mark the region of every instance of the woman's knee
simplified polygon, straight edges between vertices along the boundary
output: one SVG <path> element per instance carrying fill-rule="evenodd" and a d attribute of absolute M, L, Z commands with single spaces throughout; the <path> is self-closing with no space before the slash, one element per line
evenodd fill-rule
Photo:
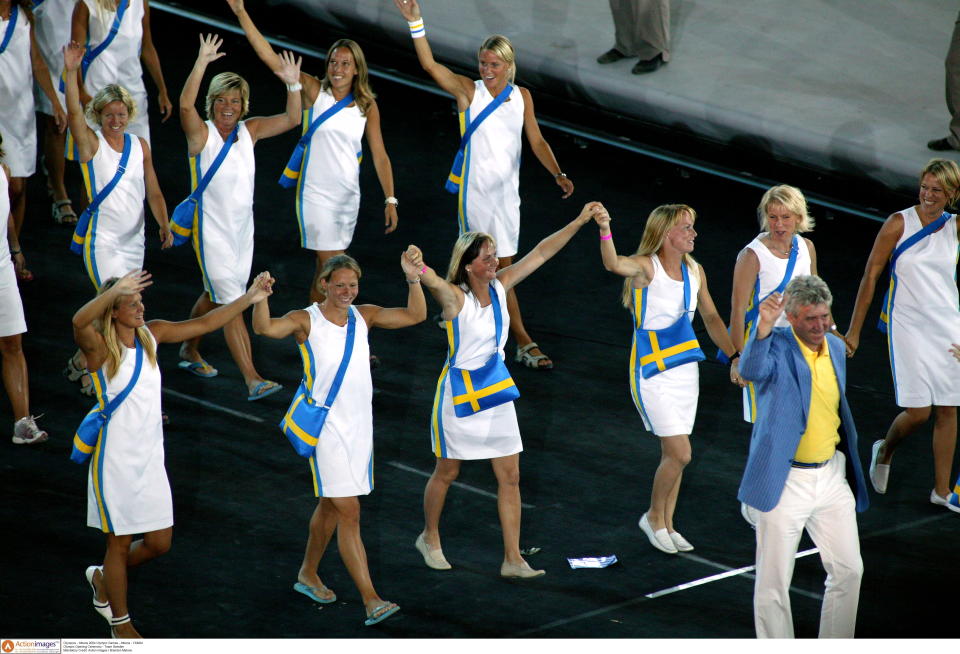
<path fill-rule="evenodd" d="M 346 497 L 344 498 L 334 498 L 332 503 L 337 513 L 338 520 L 338 524 L 358 524 L 360 520 L 360 505 L 359 500 L 355 497 Z"/>
<path fill-rule="evenodd" d="M 7 357 L 15 357 L 22 354 L 22 339 L 20 334 L 4 337 L 0 337 L 0 356 Z"/>
<path fill-rule="evenodd" d="M 520 479 L 519 461 L 517 455 L 503 459 L 494 460 L 493 465 L 494 472 L 499 486 L 518 486 Z"/>
<path fill-rule="evenodd" d="M 457 479 L 460 469 L 460 464 L 458 460 L 438 458 L 435 468 L 430 481 L 438 481 L 448 486 Z"/>
<path fill-rule="evenodd" d="M 172 548 L 172 529 L 168 529 L 157 532 L 152 532 L 145 534 L 144 539 L 143 546 L 148 549 L 153 557 L 157 557 L 167 553 Z"/>
<path fill-rule="evenodd" d="M 670 462 L 677 466 L 684 467 L 692 461 L 692 448 L 690 444 L 688 436 L 684 435 L 666 437 L 661 439 L 662 451 L 662 460 Z"/>

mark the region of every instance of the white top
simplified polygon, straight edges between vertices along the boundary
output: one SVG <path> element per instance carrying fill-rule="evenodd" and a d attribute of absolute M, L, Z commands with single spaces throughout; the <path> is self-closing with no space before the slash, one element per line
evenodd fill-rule
<path fill-rule="evenodd" d="M 236 233 L 250 231 L 252 236 L 255 163 L 252 139 L 245 123 L 241 121 L 237 137 L 228 154 L 202 195 L 204 237 L 208 236 L 214 230 L 222 237 L 232 239 Z M 195 189 L 199 181 L 216 158 L 225 142 L 212 122 L 208 120 L 206 124 L 208 133 L 206 142 L 198 157 L 191 157 L 191 190 Z"/>
<path fill-rule="evenodd" d="M 143 0 L 121 0 L 130 3 L 125 12 L 118 32 L 108 47 L 94 59 L 87 72 L 85 87 L 92 97 L 98 90 L 111 83 L 118 84 L 134 95 L 145 95 L 140 59 L 142 39 L 142 21 L 144 14 Z M 97 47 L 107 37 L 116 15 L 115 11 L 102 11 L 95 0 L 83 0 L 89 11 L 90 17 L 88 23 L 88 46 Z M 138 107 L 138 111 L 145 112 L 146 107 Z"/>
<path fill-rule="evenodd" d="M 645 299 L 645 309 L 641 328 L 649 330 L 662 329 L 671 326 L 685 312 L 683 288 L 683 281 L 674 280 L 667 275 L 659 259 L 658 255 L 654 254 L 650 258 L 654 266 L 654 276 L 646 288 Z M 692 319 L 697 305 L 697 296 L 699 288 L 699 278 L 696 271 L 688 267 L 688 273 L 690 285 L 690 312 L 687 316 Z"/>
<path fill-rule="evenodd" d="M 522 141 L 524 102 L 518 87 L 514 86 L 509 98 L 486 117 L 470 138 L 465 157 L 463 195 L 461 205 L 465 205 L 465 225 L 461 223 L 462 229 L 489 233 L 496 239 L 499 257 L 516 255 L 519 235 L 519 172 Z M 465 114 L 461 114 L 461 135 L 468 117 L 472 122 L 494 98 L 480 80 L 476 80 L 473 101 Z"/>
<path fill-rule="evenodd" d="M 760 284 L 759 297 L 754 300 L 760 302 L 779 286 L 786 272 L 788 259 L 779 258 L 765 245 L 759 240 L 769 234 L 765 232 L 759 234 L 746 246 L 756 254 L 759 264 L 759 280 Z M 797 258 L 791 278 L 811 274 L 811 258 L 806 241 L 800 234 L 796 235 L 798 243 L 798 249 Z M 781 313 L 773 327 L 781 327 L 790 326 L 785 313 Z"/>
<path fill-rule="evenodd" d="M 2 148 L 6 152 L 2 162 L 8 164 L 12 177 L 29 177 L 35 170 L 36 146 L 34 102 L 31 90 L 33 83 L 30 50 L 30 26 L 23 8 L 18 11 L 17 22 L 10 41 L 0 58 L 0 132 L 3 136 Z M 10 21 L 0 19 L 0 40 L 2 40 Z"/>
<path fill-rule="evenodd" d="M 145 188 L 142 145 L 137 135 L 131 134 L 131 150 L 125 171 L 118 183 L 100 206 L 91 226 L 101 247 L 111 243 L 127 244 L 138 240 L 142 248 L 143 241 Z M 96 155 L 84 165 L 93 172 L 88 176 L 94 192 L 92 198 L 113 179 L 121 158 L 121 152 L 114 151 L 99 129 L 96 133 L 99 145 Z"/>
<path fill-rule="evenodd" d="M 13 267 L 8 239 L 8 228 L 10 212 L 9 190 L 9 184 L 7 177 L 1 167 L 0 170 L 0 272 L 8 267 Z"/>
<path fill-rule="evenodd" d="M 34 8 L 34 34 L 38 47 L 50 73 L 51 83 L 60 100 L 62 108 L 66 108 L 64 95 L 58 90 L 63 66 L 62 48 L 70 40 L 72 15 L 75 0 L 44 0 L 39 7 Z M 37 110 L 52 116 L 52 107 L 49 100 L 35 83 L 34 92 Z"/>
<path fill-rule="evenodd" d="M 360 197 L 358 160 L 362 152 L 362 139 L 366 125 L 366 118 L 361 114 L 358 106 L 354 104 L 342 109 L 323 123 L 313 134 L 305 154 L 304 179 L 302 185 L 302 192 L 318 210 L 325 210 L 335 215 L 340 213 L 356 215 L 359 209 Z M 306 127 L 337 102 L 328 90 L 319 93 L 313 106 L 307 114 Z"/>

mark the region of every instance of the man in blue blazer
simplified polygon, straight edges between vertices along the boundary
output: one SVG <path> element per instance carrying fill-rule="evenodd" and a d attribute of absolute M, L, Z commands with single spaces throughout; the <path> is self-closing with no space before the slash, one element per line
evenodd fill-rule
<path fill-rule="evenodd" d="M 866 510 L 868 502 L 853 419 L 845 396 L 846 362 L 844 341 L 831 332 L 831 292 L 818 276 L 799 276 L 790 281 L 783 296 L 774 293 L 761 304 L 757 326 L 747 343 L 739 363 L 739 375 L 755 384 L 758 397 L 757 420 L 753 427 L 748 460 L 737 498 L 757 510 L 757 552 L 754 608 L 757 637 L 791 638 L 794 634 L 789 592 L 798 544 L 804 528 L 818 547 L 827 576 L 819 630 L 819 637 L 853 637 L 863 568 L 855 512 Z M 791 327 L 772 328 L 784 309 Z"/>

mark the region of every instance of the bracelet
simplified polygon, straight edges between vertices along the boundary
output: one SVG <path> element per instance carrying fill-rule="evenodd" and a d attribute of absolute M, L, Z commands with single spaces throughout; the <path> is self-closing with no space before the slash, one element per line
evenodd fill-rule
<path fill-rule="evenodd" d="M 568 178 L 568 177 L 565 173 L 561 172 L 556 173 L 554 176 L 555 179 L 560 178 Z"/>
<path fill-rule="evenodd" d="M 406 282 L 409 284 L 418 284 L 422 281 L 418 278 L 414 280 L 407 279 Z"/>
<path fill-rule="evenodd" d="M 427 267 L 428 266 L 424 265 L 419 274 L 422 275 L 427 271 Z"/>
<path fill-rule="evenodd" d="M 422 18 L 412 21 L 408 21 L 408 24 L 412 39 L 421 38 L 425 37 L 425 31 L 424 22 Z"/>
<path fill-rule="evenodd" d="M 602 235 L 600 236 L 600 240 L 603 241 L 611 240 L 612 238 L 612 230 L 611 232 L 604 236 Z"/>
<path fill-rule="evenodd" d="M 286 87 L 289 92 L 297 92 L 302 90 L 302 85 L 299 81 L 293 84 L 287 84 Z"/>
<path fill-rule="evenodd" d="M 398 206 L 399 203 L 396 197 L 392 196 L 388 196 L 390 197 L 385 198 L 385 205 L 391 205 Z"/>

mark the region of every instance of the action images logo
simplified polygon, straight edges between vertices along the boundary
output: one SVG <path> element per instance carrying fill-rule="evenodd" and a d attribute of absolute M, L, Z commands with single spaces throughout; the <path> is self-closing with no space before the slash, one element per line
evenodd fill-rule
<path fill-rule="evenodd" d="M 38 654 L 59 653 L 61 650 L 59 640 L 19 640 L 3 639 L 0 643 L 0 650 L 6 654 L 16 653 L 21 654 Z"/>

